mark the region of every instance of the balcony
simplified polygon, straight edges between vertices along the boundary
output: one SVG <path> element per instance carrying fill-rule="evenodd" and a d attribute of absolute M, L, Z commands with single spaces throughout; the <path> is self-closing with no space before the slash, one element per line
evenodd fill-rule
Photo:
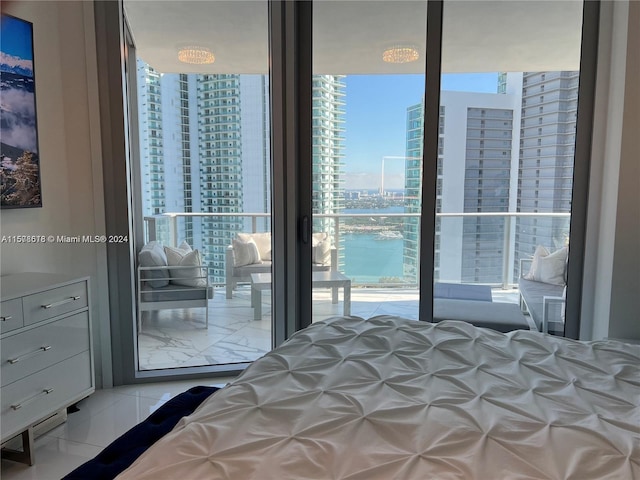
<path fill-rule="evenodd" d="M 161 311 L 148 315 L 138 336 L 140 368 L 146 370 L 253 361 L 271 349 L 271 300 L 268 294 L 262 296 L 262 320 L 253 320 L 250 285 L 240 285 L 230 300 L 225 298 L 224 255 L 213 245 L 211 232 L 204 232 L 215 224 L 233 224 L 245 232 L 262 231 L 270 225 L 270 213 L 166 213 L 145 218 L 145 229 L 149 240 L 157 239 L 166 245 L 177 245 L 184 237 L 184 219 L 192 219 L 194 248 L 200 249 L 213 273 L 211 280 L 216 290 L 214 297 L 209 303 L 209 329 L 203 329 L 204 309 Z M 388 314 L 417 319 L 419 298 L 417 259 L 419 214 L 404 213 L 367 214 L 326 214 L 314 216 L 315 230 L 329 231 L 339 254 L 338 270 L 352 280 L 351 314 L 368 318 L 375 315 Z M 519 257 L 530 255 L 537 244 L 562 246 L 568 234 L 569 213 L 516 213 L 499 212 L 495 213 L 437 213 L 435 281 L 489 286 L 493 302 L 518 303 Z M 331 291 L 326 289 L 314 289 L 313 322 L 342 313 L 342 301 L 331 303 Z"/>

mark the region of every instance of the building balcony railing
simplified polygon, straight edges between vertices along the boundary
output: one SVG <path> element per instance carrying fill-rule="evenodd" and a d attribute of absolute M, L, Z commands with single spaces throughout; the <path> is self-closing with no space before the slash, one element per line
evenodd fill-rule
<path fill-rule="evenodd" d="M 436 270 L 439 281 L 489 285 L 509 289 L 516 285 L 519 275 L 520 259 L 532 255 L 537 244 L 555 248 L 563 246 L 568 239 L 570 213 L 480 212 L 476 213 L 437 213 L 436 218 Z M 418 287 L 420 213 L 341 213 L 313 215 L 314 232 L 328 232 L 339 253 L 339 269 L 351 278 L 353 286 L 370 287 Z M 229 245 L 235 233 L 270 231 L 271 213 L 191 213 L 171 212 L 158 215 L 144 216 L 146 241 L 159 240 L 168 245 L 176 246 L 185 238 L 184 219 L 193 219 L 193 242 L 195 249 L 204 247 L 205 258 L 208 253 L 206 247 L 214 236 L 211 230 L 215 224 L 234 225 L 233 231 L 227 232 Z M 224 285 L 225 265 L 219 264 L 213 268 L 213 284 Z M 388 272 L 381 265 L 393 266 Z M 194 222 L 201 218 L 201 227 Z M 217 231 L 215 237 L 219 239 L 221 232 Z"/>

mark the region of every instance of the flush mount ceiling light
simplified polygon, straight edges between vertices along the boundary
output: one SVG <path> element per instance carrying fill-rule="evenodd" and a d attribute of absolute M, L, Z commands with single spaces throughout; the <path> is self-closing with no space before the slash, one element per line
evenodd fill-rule
<path fill-rule="evenodd" d="M 415 61 L 419 59 L 419 52 L 415 46 L 407 45 L 397 45 L 399 46 L 394 46 L 387 49 L 383 52 L 382 57 L 384 62 L 397 64 L 408 63 Z"/>
<path fill-rule="evenodd" d="M 186 46 L 179 49 L 178 54 L 178 60 L 184 63 L 200 65 L 205 64 L 213 64 L 216 58 L 209 48 L 198 46 Z"/>

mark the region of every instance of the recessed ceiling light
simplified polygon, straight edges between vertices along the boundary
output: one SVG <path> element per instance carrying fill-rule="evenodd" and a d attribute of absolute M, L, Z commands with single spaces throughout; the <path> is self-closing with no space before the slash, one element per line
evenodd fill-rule
<path fill-rule="evenodd" d="M 187 46 L 179 49 L 178 54 L 178 60 L 184 63 L 201 65 L 204 64 L 213 64 L 216 58 L 209 48 L 198 46 Z"/>
<path fill-rule="evenodd" d="M 415 46 L 407 45 L 397 45 L 387 49 L 383 52 L 382 57 L 384 62 L 397 64 L 408 63 L 416 61 L 419 59 L 419 52 Z"/>

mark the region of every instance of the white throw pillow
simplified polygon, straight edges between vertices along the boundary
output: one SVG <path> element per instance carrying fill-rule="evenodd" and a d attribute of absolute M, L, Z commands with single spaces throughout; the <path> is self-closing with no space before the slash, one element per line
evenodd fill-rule
<path fill-rule="evenodd" d="M 202 267 L 202 260 L 198 249 L 187 251 L 183 249 L 165 246 L 165 253 L 167 258 L 168 266 L 173 267 L 190 267 L 188 268 L 170 268 L 171 282 L 172 284 L 194 287 L 206 287 L 207 283 L 205 270 L 197 267 Z"/>
<path fill-rule="evenodd" d="M 191 246 L 185 241 L 183 241 L 177 248 L 186 252 L 189 252 L 193 250 Z"/>
<path fill-rule="evenodd" d="M 241 241 L 247 243 L 250 239 L 254 241 L 257 247 L 259 254 L 259 260 L 266 261 L 272 261 L 272 257 L 271 232 L 265 232 L 263 233 L 251 233 L 253 234 L 241 233 L 237 234 L 237 238 Z"/>
<path fill-rule="evenodd" d="M 550 284 L 561 285 L 565 285 L 565 272 L 567 261 L 568 250 L 566 246 L 550 254 L 544 246 L 538 246 L 535 251 L 530 271 L 524 278 Z"/>
<path fill-rule="evenodd" d="M 542 245 L 538 245 L 535 250 L 530 268 L 528 273 L 522 276 L 528 280 L 535 280 L 535 275 L 538 270 L 539 258 L 544 256 L 548 256 L 549 254 L 548 250 Z"/>
<path fill-rule="evenodd" d="M 167 259 L 162 244 L 156 241 L 151 241 L 142 248 L 138 256 L 140 267 L 167 267 Z M 141 274 L 142 278 L 150 280 L 143 282 L 144 287 L 159 288 L 163 287 L 169 284 L 169 272 L 167 269 L 147 270 L 142 269 Z"/>
<path fill-rule="evenodd" d="M 316 264 L 326 265 L 330 262 L 330 258 L 331 242 L 328 234 L 324 233 L 314 233 L 312 236 L 312 262 Z"/>
<path fill-rule="evenodd" d="M 239 239 L 232 239 L 234 259 L 234 266 L 237 267 L 261 263 L 261 259 L 257 244 L 251 237 L 248 241 L 243 241 Z"/>

